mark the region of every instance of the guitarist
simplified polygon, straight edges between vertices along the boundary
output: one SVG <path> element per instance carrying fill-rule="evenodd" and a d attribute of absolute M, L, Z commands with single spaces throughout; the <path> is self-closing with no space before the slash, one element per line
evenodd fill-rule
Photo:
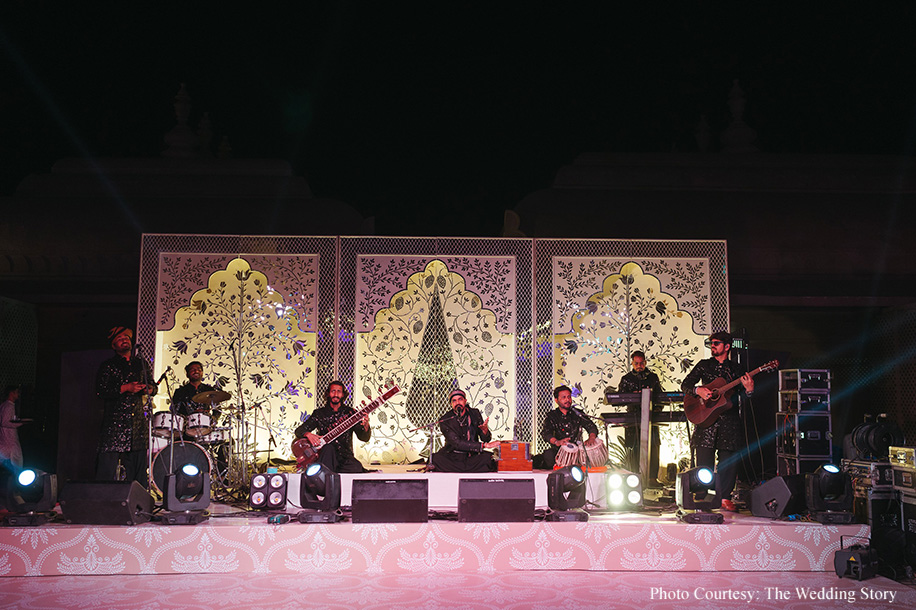
<path fill-rule="evenodd" d="M 718 452 L 718 466 L 716 480 L 716 497 L 722 499 L 722 509 L 736 511 L 731 495 L 737 480 L 737 458 L 743 436 L 743 423 L 738 412 L 738 391 L 731 398 L 731 407 L 721 413 L 717 420 L 708 427 L 695 429 L 691 442 L 695 452 L 697 465 L 714 469 Z M 681 384 L 682 392 L 693 394 L 705 400 L 709 399 L 713 391 L 698 384 L 707 384 L 721 378 L 727 382 L 739 379 L 748 397 L 754 392 L 754 381 L 750 375 L 742 373 L 738 365 L 728 358 L 733 338 L 726 332 L 716 332 L 707 339 L 706 343 L 713 357 L 699 361 Z"/>
<path fill-rule="evenodd" d="M 346 389 L 340 381 L 332 381 L 327 388 L 326 397 L 327 405 L 317 409 L 294 431 L 296 439 L 305 438 L 314 446 L 320 443 L 320 435 L 326 434 L 340 422 L 353 415 L 356 410 L 343 404 L 347 397 Z M 317 460 L 332 471 L 338 473 L 359 473 L 368 472 L 354 456 L 352 436 L 354 432 L 359 440 L 366 442 L 370 440 L 371 432 L 368 416 L 331 442 L 320 448 Z M 311 432 L 317 429 L 317 434 Z"/>

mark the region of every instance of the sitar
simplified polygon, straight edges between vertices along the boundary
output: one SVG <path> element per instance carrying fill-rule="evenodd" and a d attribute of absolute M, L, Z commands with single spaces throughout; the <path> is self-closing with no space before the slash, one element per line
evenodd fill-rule
<path fill-rule="evenodd" d="M 731 408 L 731 397 L 734 393 L 732 389 L 741 382 L 740 377 L 730 382 L 726 381 L 720 377 L 703 386 L 713 392 L 709 399 L 704 400 L 695 393 L 685 392 L 684 399 L 684 410 L 686 418 L 698 428 L 705 428 L 713 424 L 722 412 Z M 779 361 L 773 360 L 747 373 L 752 377 L 761 372 L 775 370 L 779 365 Z"/>
<path fill-rule="evenodd" d="M 395 384 L 392 388 L 390 384 L 385 386 L 386 389 L 380 388 L 381 395 L 369 403 L 363 405 L 356 412 L 339 422 L 325 434 L 320 437 L 319 442 L 313 445 L 307 438 L 296 439 L 292 444 L 292 451 L 297 460 L 297 464 L 301 469 L 317 460 L 319 451 L 323 446 L 333 441 L 373 411 L 388 401 L 391 397 L 400 392 L 400 388 Z"/>

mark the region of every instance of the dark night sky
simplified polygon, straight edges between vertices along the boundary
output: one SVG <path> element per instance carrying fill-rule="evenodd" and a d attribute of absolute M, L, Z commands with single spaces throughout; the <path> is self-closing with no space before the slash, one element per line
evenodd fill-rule
<path fill-rule="evenodd" d="M 816 3 L 817 9 L 798 10 L 796 3 L 758 3 L 759 9 L 738 8 L 738 3 L 682 2 L 638 8 L 535 8 L 533 4 L 367 3 L 258 5 L 255 10 L 227 13 L 222 3 L 205 10 L 183 3 L 4 1 L 0 13 L 0 192 L 8 195 L 29 172 L 46 171 L 56 159 L 68 156 L 158 156 L 164 133 L 173 126 L 172 98 L 184 81 L 192 97 L 194 126 L 205 109 L 210 113 L 216 140 L 228 135 L 236 158 L 288 158 L 296 172 L 306 176 L 317 196 L 346 200 L 368 216 L 392 208 L 419 233 L 437 234 L 436 219 L 442 209 L 464 209 L 477 234 L 498 234 L 502 210 L 513 206 L 526 194 L 549 185 L 558 169 L 584 151 L 645 152 L 695 150 L 694 129 L 704 113 L 716 134 L 728 120 L 726 102 L 732 79 L 739 79 L 748 96 L 746 121 L 759 132 L 758 146 L 766 152 L 911 154 L 916 88 L 916 2 Z M 406 234 L 402 229 L 381 225 L 379 233 Z"/>

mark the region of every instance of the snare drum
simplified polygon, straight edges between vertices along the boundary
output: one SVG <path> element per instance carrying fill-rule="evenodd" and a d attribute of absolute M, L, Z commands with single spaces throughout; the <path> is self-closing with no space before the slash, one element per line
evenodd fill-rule
<path fill-rule="evenodd" d="M 207 452 L 197 444 L 186 442 L 173 442 L 156 454 L 153 460 L 151 482 L 153 486 L 160 494 L 164 493 L 166 477 L 169 473 L 170 462 L 173 469 L 176 470 L 189 463 L 197 466 L 201 473 L 212 473 L 212 462 Z"/>
<path fill-rule="evenodd" d="M 168 411 L 161 411 L 154 414 L 152 421 L 153 435 L 158 437 L 167 438 L 171 437 L 176 438 L 180 438 L 184 427 L 185 418 L 180 415 L 172 413 Z"/>
<path fill-rule="evenodd" d="M 200 443 L 205 445 L 221 443 L 229 441 L 230 437 L 230 427 L 224 427 L 222 428 L 211 428 L 210 433 L 199 437 L 195 440 Z"/>
<path fill-rule="evenodd" d="M 580 458 L 580 453 L 579 448 L 576 444 L 568 443 L 559 447 L 556 458 L 555 463 L 558 468 L 562 468 L 568 466 L 577 465 L 581 464 L 584 460 Z"/>
<path fill-rule="evenodd" d="M 211 417 L 209 413 L 203 412 L 196 412 L 188 415 L 186 431 L 189 436 L 196 437 L 201 437 L 207 435 L 211 432 Z"/>

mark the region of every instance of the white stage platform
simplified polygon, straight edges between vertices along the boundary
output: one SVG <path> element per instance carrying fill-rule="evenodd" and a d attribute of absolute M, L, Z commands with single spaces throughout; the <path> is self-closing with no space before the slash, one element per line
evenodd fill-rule
<path fill-rule="evenodd" d="M 387 465 L 379 472 L 352 474 L 341 474 L 341 505 L 348 507 L 352 505 L 352 483 L 356 479 L 390 480 L 388 479 L 429 480 L 429 510 L 458 510 L 458 487 L 460 479 L 533 479 L 535 490 L 535 508 L 547 509 L 547 478 L 549 471 L 539 470 L 530 472 L 476 473 L 431 473 L 417 471 L 418 465 Z M 606 506 L 605 499 L 605 487 L 606 473 L 592 472 L 588 474 L 587 489 L 587 500 L 602 508 Z M 300 476 L 289 476 L 287 511 L 295 511 L 299 509 L 299 492 Z"/>

